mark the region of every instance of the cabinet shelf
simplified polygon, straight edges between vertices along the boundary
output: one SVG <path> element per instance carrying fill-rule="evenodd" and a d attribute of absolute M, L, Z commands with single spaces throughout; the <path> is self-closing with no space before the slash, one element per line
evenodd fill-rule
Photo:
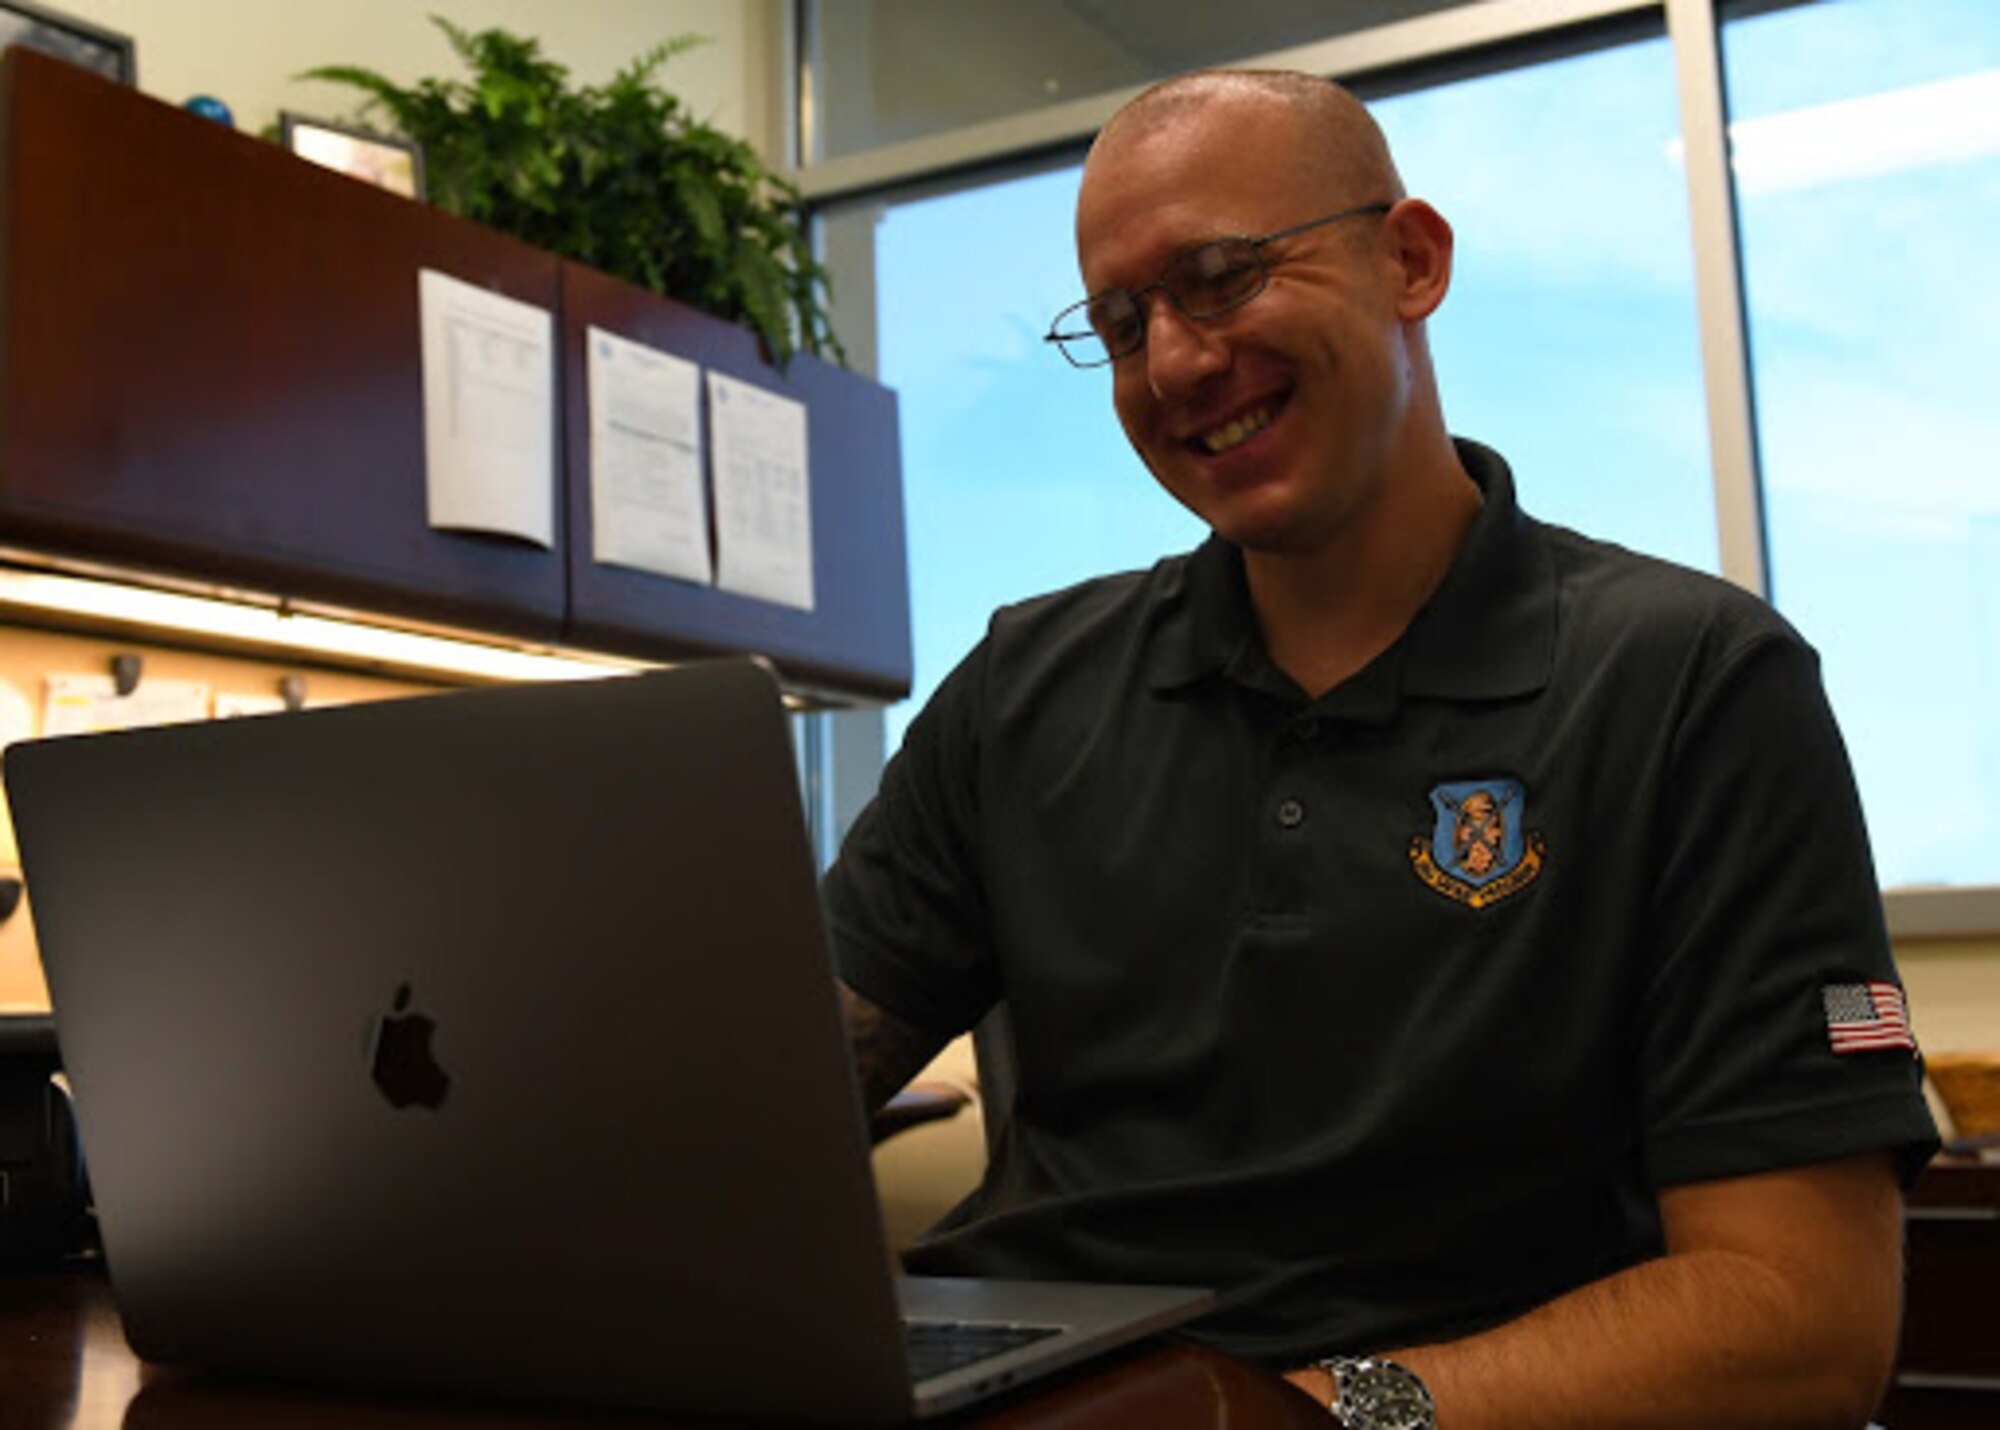
<path fill-rule="evenodd" d="M 61 560 L 100 563 L 140 576 L 238 589 L 276 600 L 536 645 L 571 645 L 647 662 L 751 651 L 769 657 L 794 687 L 845 700 L 894 700 L 909 688 L 910 642 L 895 398 L 884 387 L 806 356 L 782 374 L 761 359 L 748 332 L 477 225 L 304 162 L 289 153 L 34 52 L 15 49 L 0 63 L 0 544 Z M 816 602 L 809 612 L 591 561 L 583 331 L 595 323 L 807 404 Z M 559 477 L 554 548 L 428 526 L 418 274 L 428 268 L 551 311 L 557 320 L 553 465 Z"/>

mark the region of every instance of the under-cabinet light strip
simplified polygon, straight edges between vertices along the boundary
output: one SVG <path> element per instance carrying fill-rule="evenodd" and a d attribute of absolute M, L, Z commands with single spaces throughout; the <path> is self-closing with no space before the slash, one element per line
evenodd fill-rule
<path fill-rule="evenodd" d="M 588 653 L 509 647 L 402 630 L 293 610 L 40 571 L 0 568 L 0 608 L 139 626 L 177 636 L 240 642 L 345 662 L 473 679 L 509 682 L 598 678 L 644 668 L 644 663 Z"/>

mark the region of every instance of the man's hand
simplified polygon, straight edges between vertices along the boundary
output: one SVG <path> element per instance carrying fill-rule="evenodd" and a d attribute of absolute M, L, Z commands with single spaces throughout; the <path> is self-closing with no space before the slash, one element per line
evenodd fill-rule
<path fill-rule="evenodd" d="M 1869 1419 L 1892 1369 L 1900 1313 L 1902 1226 L 1900 1197 L 1888 1155 L 1874 1153 L 1777 1172 L 1684 1185 L 1660 1193 L 1667 1255 L 1579 1289 L 1512 1322 L 1461 1341 L 1385 1352 L 1421 1375 L 1436 1400 L 1440 1430 L 1482 1430 L 1486 1427 L 1703 1427 L 1820 1427 L 1855 1430 Z M 1325 1372 L 1309 1368 L 1287 1377 L 1324 1405 L 1331 1390 Z"/>
<path fill-rule="evenodd" d="M 839 986 L 851 1047 L 867 1112 L 872 1116 L 912 1079 L 949 1041 L 912 1027 L 841 982 Z"/>

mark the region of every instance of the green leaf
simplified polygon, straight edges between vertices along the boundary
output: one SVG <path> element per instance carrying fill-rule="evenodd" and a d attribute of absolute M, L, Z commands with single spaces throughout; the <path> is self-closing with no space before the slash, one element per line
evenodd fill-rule
<path fill-rule="evenodd" d="M 471 31 L 432 15 L 469 79 L 426 78 L 407 88 L 359 65 L 327 65 L 302 75 L 359 90 L 363 113 L 382 113 L 398 132 L 423 146 L 433 203 L 755 329 L 781 368 L 798 349 L 846 361 L 822 303 L 827 274 L 813 259 L 796 188 L 764 165 L 752 146 L 697 119 L 655 77 L 671 61 L 711 41 L 697 34 L 675 35 L 634 58 L 602 86 L 572 87 L 566 67 L 542 55 L 538 41 L 497 29 Z"/>

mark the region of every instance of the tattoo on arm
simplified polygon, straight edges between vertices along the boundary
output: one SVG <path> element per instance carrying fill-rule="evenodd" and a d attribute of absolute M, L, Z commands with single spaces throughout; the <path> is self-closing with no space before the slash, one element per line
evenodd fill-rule
<path fill-rule="evenodd" d="M 843 982 L 839 986 L 853 1055 L 867 1110 L 873 1115 L 944 1047 L 945 1039 L 915 1028 L 855 992 Z"/>

